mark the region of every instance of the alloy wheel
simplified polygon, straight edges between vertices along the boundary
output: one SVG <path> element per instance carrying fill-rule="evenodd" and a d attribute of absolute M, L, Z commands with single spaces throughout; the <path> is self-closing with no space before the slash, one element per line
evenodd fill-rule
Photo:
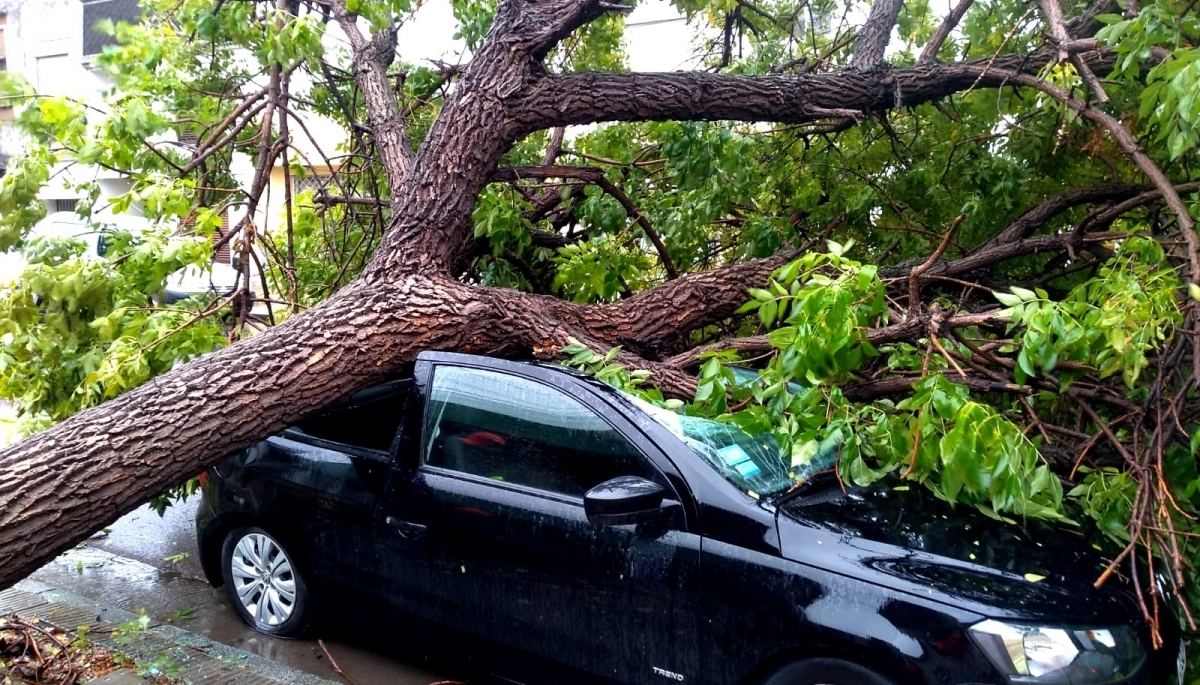
<path fill-rule="evenodd" d="M 232 578 L 238 599 L 248 614 L 259 624 L 265 626 L 278 626 L 290 618 L 295 608 L 296 598 L 296 580 L 291 561 L 278 543 L 267 535 L 260 533 L 247 533 L 236 543 L 230 562 Z"/>

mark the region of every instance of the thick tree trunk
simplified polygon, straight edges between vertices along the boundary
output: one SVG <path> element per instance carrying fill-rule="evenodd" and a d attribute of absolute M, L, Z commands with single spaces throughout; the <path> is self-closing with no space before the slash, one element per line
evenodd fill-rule
<path fill-rule="evenodd" d="M 532 336 L 547 329 L 541 312 L 525 306 L 514 311 L 506 292 L 468 287 L 453 281 L 411 276 L 392 284 L 350 285 L 327 302 L 253 338 L 198 359 L 98 407 L 83 412 L 6 450 L 0 457 L 0 587 L 7 587 L 90 534 L 158 493 L 197 474 L 200 470 L 280 429 L 330 401 L 397 373 L 422 350 L 435 349 L 487 352 L 502 351 L 515 344 L 531 347 Z"/>
<path fill-rule="evenodd" d="M 883 63 L 886 48 L 892 31 L 905 0 L 873 0 L 867 20 L 859 30 L 854 54 L 850 64 L 851 69 L 866 71 L 877 67 Z"/>
<path fill-rule="evenodd" d="M 81 532 L 105 525 L 144 501 L 148 492 L 159 492 L 194 475 L 204 466 L 280 428 L 317 403 L 338 396 L 392 372 L 420 345 L 456 346 L 468 340 L 457 338 L 466 327 L 451 325 L 463 317 L 462 293 L 441 291 L 428 280 L 411 279 L 392 288 L 348 288 L 328 302 L 254 338 L 198 359 L 103 405 L 81 413 L 4 451 L 0 464 L 0 588 L 20 579 L 80 539 Z M 395 301 L 408 302 L 404 315 L 396 313 Z"/>

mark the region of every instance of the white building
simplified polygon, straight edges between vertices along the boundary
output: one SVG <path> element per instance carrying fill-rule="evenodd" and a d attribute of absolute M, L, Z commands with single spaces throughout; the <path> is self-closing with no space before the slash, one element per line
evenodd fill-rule
<path fill-rule="evenodd" d="M 69 95 L 96 105 L 100 104 L 99 92 L 109 84 L 103 74 L 91 67 L 91 62 L 113 39 L 91 29 L 102 19 L 116 21 L 136 21 L 141 12 L 136 0 L 0 0 L 0 10 L 5 13 L 2 38 L 5 70 L 24 75 L 41 95 Z M 117 174 L 96 168 L 73 167 L 55 178 L 41 195 L 49 211 L 72 210 L 80 194 L 70 186 L 92 181 L 100 185 L 102 196 L 116 195 L 128 189 L 128 183 Z M 19 152 L 21 143 L 10 124 L 0 129 L 0 155 L 6 158 Z M 0 109 L 0 119 L 11 119 L 13 110 L 9 108 Z"/>

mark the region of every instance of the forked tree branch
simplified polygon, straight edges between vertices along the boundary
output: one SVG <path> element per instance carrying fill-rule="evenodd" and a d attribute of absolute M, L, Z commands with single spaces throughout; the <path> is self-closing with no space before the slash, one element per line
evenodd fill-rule
<path fill-rule="evenodd" d="M 628 216 L 636 222 L 653 245 L 666 272 L 668 279 L 677 279 L 680 274 L 660 236 L 647 219 L 623 190 L 608 179 L 602 170 L 594 167 L 574 166 L 544 165 L 499 168 L 494 176 L 495 180 L 512 182 L 526 178 L 570 178 L 582 180 L 596 185 L 613 198 L 622 206 Z"/>
<path fill-rule="evenodd" d="M 1072 189 L 1045 199 L 1026 211 L 979 247 L 977 251 L 987 250 L 998 245 L 1023 239 L 1061 213 L 1078 206 L 1097 203 L 1127 200 L 1151 188 L 1145 185 L 1122 183 L 1108 183 Z"/>
<path fill-rule="evenodd" d="M 1081 77 L 1101 103 L 1108 102 L 1109 98 L 1096 76 L 1080 57 L 1078 51 L 1067 49 L 1074 41 L 1068 32 L 1058 0 L 1039 0 L 1039 4 L 1059 50 L 1058 61 L 1065 61 L 1069 60 L 1075 67 Z"/>
<path fill-rule="evenodd" d="M 358 16 L 346 9 L 345 0 L 331 0 L 334 17 L 350 42 L 352 49 L 354 78 L 367 105 L 367 119 L 380 161 L 387 173 L 389 183 L 394 195 L 399 195 L 394 190 L 401 187 L 412 165 L 415 157 L 407 134 L 405 121 L 394 92 L 387 79 L 387 69 L 394 61 L 396 52 L 397 28 L 393 26 L 379 31 L 369 37 L 364 35 L 357 25 Z"/>
<path fill-rule="evenodd" d="M 1007 74 L 1007 79 L 1013 83 L 1038 90 L 1053 98 L 1081 116 L 1097 124 L 1109 132 L 1119 146 L 1149 178 L 1177 219 L 1180 231 L 1187 246 L 1189 270 L 1188 277 L 1189 282 L 1197 282 L 1200 277 L 1200 237 L 1196 235 L 1195 224 L 1175 187 L 1153 160 L 1143 150 L 1137 140 L 1121 122 L 1112 116 L 1074 97 L 1064 89 L 1034 76 L 1016 72 Z"/>

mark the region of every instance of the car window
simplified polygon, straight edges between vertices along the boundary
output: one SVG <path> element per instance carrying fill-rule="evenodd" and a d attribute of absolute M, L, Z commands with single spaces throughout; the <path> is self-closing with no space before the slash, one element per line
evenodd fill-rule
<path fill-rule="evenodd" d="M 634 475 L 653 479 L 651 468 L 636 447 L 591 409 L 558 389 L 527 379 L 491 371 L 445 366 L 435 369 L 426 421 L 424 464 L 580 498 L 592 487 L 617 476 Z"/>
<path fill-rule="evenodd" d="M 294 428 L 303 434 L 326 441 L 382 452 L 390 452 L 391 445 L 404 415 L 404 407 L 410 382 L 406 380 L 377 386 L 358 393 L 301 421 Z"/>

